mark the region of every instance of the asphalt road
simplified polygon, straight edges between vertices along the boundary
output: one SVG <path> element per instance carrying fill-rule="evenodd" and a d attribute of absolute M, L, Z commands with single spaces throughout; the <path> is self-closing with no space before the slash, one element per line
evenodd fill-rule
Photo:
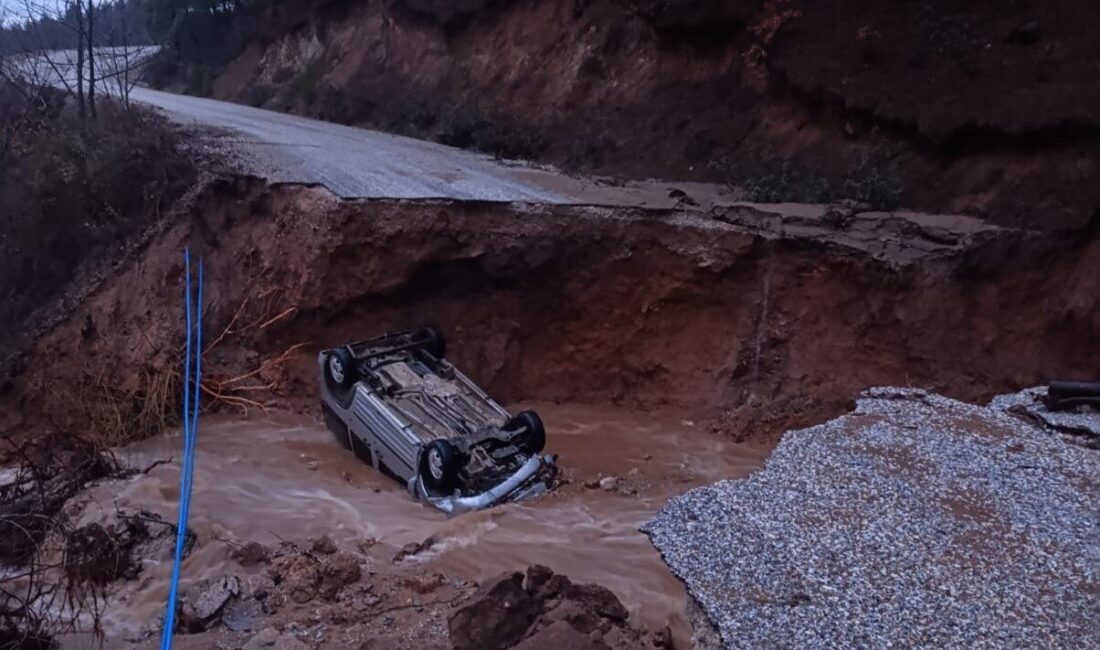
<path fill-rule="evenodd" d="M 446 199 L 593 205 L 628 205 L 654 207 L 675 207 L 679 202 L 668 194 L 674 189 L 685 187 L 706 195 L 722 194 L 720 188 L 688 184 L 650 182 L 621 185 L 595 179 L 574 177 L 549 169 L 495 160 L 490 156 L 420 140 L 214 100 L 135 88 L 130 99 L 157 107 L 177 122 L 226 130 L 217 134 L 217 141 L 231 150 L 244 171 L 274 182 L 317 183 L 344 198 Z"/>
<path fill-rule="evenodd" d="M 697 184 L 650 182 L 617 183 L 602 179 L 573 177 L 552 169 L 516 162 L 504 162 L 482 154 L 382 132 L 346 126 L 243 105 L 134 87 L 129 98 L 163 110 L 168 117 L 180 123 L 209 127 L 210 141 L 230 152 L 240 171 L 274 182 L 320 184 L 342 198 L 445 199 L 595 205 L 691 208 L 727 202 L 727 188 Z M 76 51 L 60 50 L 3 60 L 10 70 L 23 74 L 33 83 L 45 83 L 72 88 L 75 84 Z M 120 95 L 123 69 L 136 70 L 158 50 L 155 46 L 128 50 L 101 48 L 97 57 L 101 77 L 97 85 L 102 93 Z M 689 201 L 680 200 L 685 190 L 693 199 Z"/>

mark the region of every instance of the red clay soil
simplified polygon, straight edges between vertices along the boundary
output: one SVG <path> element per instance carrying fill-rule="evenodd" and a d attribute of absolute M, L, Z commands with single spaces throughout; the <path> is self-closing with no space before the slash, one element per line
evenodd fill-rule
<path fill-rule="evenodd" d="M 1100 207 L 1100 85 L 1096 84 L 1100 47 L 1093 32 L 1100 17 L 1100 5 L 1066 0 L 1047 2 L 922 2 L 771 0 L 533 0 L 442 2 L 431 0 L 276 2 L 255 31 L 260 33 L 214 83 L 214 96 L 425 136 L 616 176 L 718 180 L 711 164 L 724 158 L 745 167 L 741 175 L 766 174 L 759 161 L 784 158 L 850 193 L 853 171 L 870 164 L 903 190 L 900 204 L 920 209 L 975 214 L 1001 224 L 1043 229 L 1082 226 Z"/>
<path fill-rule="evenodd" d="M 922 387 L 973 400 L 1054 377 L 1085 377 L 1100 365 L 1095 345 L 1100 329 L 1100 307 L 1094 281 L 1100 272 L 1100 238 L 1085 232 L 1063 241 L 1008 233 L 976 242 L 951 255 L 930 255 L 902 264 L 808 236 L 766 237 L 712 218 L 674 213 L 442 202 L 340 201 L 321 190 L 245 182 L 218 184 L 197 199 L 192 220 L 176 224 L 131 258 L 25 357 L 24 371 L 4 398 L 31 421 L 47 416 L 56 427 L 103 436 L 121 421 L 130 436 L 161 385 L 174 397 L 181 338 L 182 248 L 188 243 L 206 258 L 208 317 L 206 370 L 213 391 L 259 401 L 276 398 L 313 409 L 319 349 L 398 328 L 434 322 L 449 336 L 452 360 L 503 401 L 537 399 L 681 409 L 697 421 L 711 419 L 736 438 L 764 437 L 844 411 L 857 392 L 870 385 L 896 384 Z M 265 365 L 299 343 L 285 364 Z M 232 391 L 245 385 L 270 385 L 271 391 Z M 262 371 L 235 382 L 229 379 L 262 367 Z M 208 405 L 231 407 L 207 394 Z"/>

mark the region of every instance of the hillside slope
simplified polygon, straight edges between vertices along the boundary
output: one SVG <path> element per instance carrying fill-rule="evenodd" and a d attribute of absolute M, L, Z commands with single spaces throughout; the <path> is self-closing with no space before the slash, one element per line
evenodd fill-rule
<path fill-rule="evenodd" d="M 287 0 L 270 4 L 259 18 L 249 16 L 244 51 L 199 84 L 187 73 L 187 40 L 167 49 L 166 85 L 220 98 L 427 137 L 508 157 L 532 158 L 583 171 L 635 177 L 734 181 L 758 200 L 833 200 L 846 197 L 882 205 L 976 214 L 1005 225 L 1045 228 L 1078 227 L 1094 216 L 1100 203 L 1100 87 L 1095 82 L 1100 44 L 1090 28 L 1100 16 L 1100 6 L 1070 1 L 997 3 L 974 0 L 965 8 L 945 0 L 916 2 L 771 0 L 330 0 L 314 3 Z"/>

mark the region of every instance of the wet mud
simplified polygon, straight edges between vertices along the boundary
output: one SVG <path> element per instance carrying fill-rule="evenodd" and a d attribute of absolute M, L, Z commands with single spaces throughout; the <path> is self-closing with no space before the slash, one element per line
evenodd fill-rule
<path fill-rule="evenodd" d="M 669 626 L 675 638 L 685 642 L 691 633 L 684 612 L 685 593 L 638 527 L 652 517 L 671 495 L 720 479 L 744 477 L 761 466 L 770 446 L 734 443 L 675 415 L 582 405 L 531 404 L 543 415 L 549 430 L 547 453 L 558 454 L 568 482 L 555 492 L 536 501 L 504 506 L 451 519 L 413 500 L 399 483 L 378 473 L 339 446 L 317 418 L 283 412 L 249 419 L 222 416 L 204 419 L 199 436 L 191 522 L 200 544 L 184 564 L 184 585 L 242 569 L 232 557 L 232 543 L 298 541 L 328 535 L 340 546 L 354 548 L 375 539 L 387 558 L 408 544 L 433 540 L 426 549 L 396 563 L 378 562 L 369 568 L 380 573 L 439 573 L 453 579 L 479 582 L 538 563 L 579 582 L 603 584 L 622 600 L 636 624 L 652 630 Z M 117 509 L 146 510 L 172 518 L 178 498 L 178 466 L 175 461 L 133 478 L 102 483 L 81 496 L 81 520 L 94 521 Z M 136 581 L 124 583 L 105 616 L 105 628 L 111 644 L 138 638 L 162 614 L 170 562 L 151 563 Z M 177 455 L 181 439 L 170 433 L 118 450 L 120 460 L 138 466 Z"/>

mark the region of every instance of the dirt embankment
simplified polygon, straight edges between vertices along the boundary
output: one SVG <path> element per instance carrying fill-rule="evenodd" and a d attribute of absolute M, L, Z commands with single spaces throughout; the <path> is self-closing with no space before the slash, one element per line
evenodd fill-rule
<path fill-rule="evenodd" d="M 206 258 L 208 304 L 206 369 L 208 405 L 239 408 L 277 396 L 312 409 L 318 349 L 380 332 L 432 321 L 449 334 L 454 361 L 502 401 L 537 399 L 681 409 L 738 437 L 766 436 L 846 410 L 852 397 L 868 385 L 910 384 L 973 400 L 1056 376 L 1083 376 L 1098 367 L 1093 345 L 1100 329 L 1094 279 L 1100 271 L 1100 240 L 1081 232 L 1066 241 L 1000 232 L 971 235 L 899 225 L 866 232 L 864 244 L 824 243 L 824 235 L 793 235 L 798 229 L 772 215 L 750 211 L 735 215 L 450 202 L 340 201 L 321 190 L 241 181 L 217 184 L 196 200 L 192 221 L 178 223 L 127 262 L 26 356 L 23 373 L 5 396 L 28 419 L 45 415 L 59 428 L 101 435 L 164 426 L 156 414 L 174 413 L 182 315 L 182 247 L 188 243 Z M 875 246 L 893 239 L 903 252 L 931 239 L 957 243 L 909 258 L 900 252 L 875 256 Z"/>
<path fill-rule="evenodd" d="M 1100 205 L 1098 52 L 1092 28 L 1100 15 L 1095 4 L 1064 0 L 1042 3 L 970 3 L 964 8 L 945 0 L 912 3 L 787 0 L 529 0 L 446 2 L 427 0 L 276 2 L 260 17 L 242 18 L 245 49 L 200 90 L 221 98 L 418 135 L 511 157 L 531 157 L 586 171 L 641 177 L 734 181 L 754 193 L 804 201 L 827 197 L 861 198 L 929 210 L 979 214 L 998 223 L 1037 228 L 1073 227 L 1085 223 Z M 177 68 L 175 87 L 186 87 L 186 68 Z"/>

